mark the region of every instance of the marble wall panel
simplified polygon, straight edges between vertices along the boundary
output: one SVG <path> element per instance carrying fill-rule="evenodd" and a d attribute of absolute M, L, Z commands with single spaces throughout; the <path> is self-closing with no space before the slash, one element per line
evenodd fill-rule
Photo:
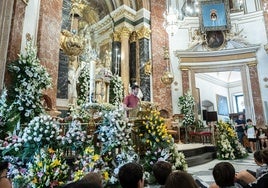
<path fill-rule="evenodd" d="M 152 84 L 153 90 L 153 101 L 159 105 L 159 110 L 162 109 L 168 110 L 169 114 L 172 114 L 172 106 L 171 91 L 171 87 L 172 86 L 161 83 L 160 79 L 166 69 L 166 63 L 163 58 L 164 50 L 163 51 L 163 46 L 167 46 L 168 44 L 168 37 L 166 32 L 163 26 L 164 19 L 163 14 L 166 8 L 165 5 L 166 5 L 165 0 L 152 0 L 151 3 L 151 27 L 152 35 L 151 33 L 152 49 L 152 64 L 153 70 L 152 74 L 153 80 Z"/>

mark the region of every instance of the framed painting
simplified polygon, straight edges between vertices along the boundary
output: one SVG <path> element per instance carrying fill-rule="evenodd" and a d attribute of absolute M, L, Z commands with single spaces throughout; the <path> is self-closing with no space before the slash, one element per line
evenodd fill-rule
<path fill-rule="evenodd" d="M 219 95 L 216 95 L 217 104 L 218 114 L 218 115 L 229 116 L 228 104 L 227 97 Z"/>
<path fill-rule="evenodd" d="M 227 0 L 213 0 L 211 1 L 201 1 L 200 4 L 200 14 L 199 18 L 200 24 L 200 28 L 202 32 L 210 31 L 229 30 L 231 26 L 230 20 L 230 16 L 229 1 Z"/>

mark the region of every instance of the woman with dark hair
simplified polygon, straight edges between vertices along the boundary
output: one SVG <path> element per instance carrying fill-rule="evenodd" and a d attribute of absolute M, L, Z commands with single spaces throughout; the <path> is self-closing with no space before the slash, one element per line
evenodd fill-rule
<path fill-rule="evenodd" d="M 6 161 L 1 161 L 0 164 L 0 188 L 12 188 L 12 185 L 10 181 L 7 177 L 8 167 L 8 162 Z"/>

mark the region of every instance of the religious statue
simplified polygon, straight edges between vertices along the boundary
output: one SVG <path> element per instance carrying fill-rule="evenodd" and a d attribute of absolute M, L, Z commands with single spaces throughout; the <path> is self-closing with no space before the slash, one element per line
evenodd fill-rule
<path fill-rule="evenodd" d="M 151 73 L 151 60 L 149 60 L 145 63 L 144 67 L 144 71 L 145 75 L 150 75 Z"/>
<path fill-rule="evenodd" d="M 68 71 L 68 96 L 69 104 L 75 105 L 76 107 L 77 97 L 77 84 L 79 76 L 81 71 L 84 67 L 85 66 L 85 62 L 81 62 L 80 66 L 78 61 L 71 61 L 69 62 Z"/>
<path fill-rule="evenodd" d="M 111 63 L 111 55 L 110 51 L 106 50 L 105 53 L 103 63 L 104 67 L 110 69 Z"/>

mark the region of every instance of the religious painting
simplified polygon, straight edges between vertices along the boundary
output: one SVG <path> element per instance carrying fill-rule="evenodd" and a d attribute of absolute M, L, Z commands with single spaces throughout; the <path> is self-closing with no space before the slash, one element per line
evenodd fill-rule
<path fill-rule="evenodd" d="M 231 25 L 230 22 L 230 17 L 229 2 L 226 0 L 215 0 L 211 1 L 201 1 L 200 4 L 200 9 L 201 13 L 199 17 L 200 23 L 200 28 L 202 32 L 210 31 L 229 30 Z"/>
<path fill-rule="evenodd" d="M 218 50 L 225 46 L 226 42 L 225 41 L 225 33 L 224 35 L 223 31 L 207 31 L 205 35 L 205 36 L 207 47 L 208 48 L 211 50 Z"/>
<path fill-rule="evenodd" d="M 217 104 L 218 114 L 218 115 L 229 116 L 228 104 L 227 97 L 225 96 L 220 95 L 216 95 Z"/>

